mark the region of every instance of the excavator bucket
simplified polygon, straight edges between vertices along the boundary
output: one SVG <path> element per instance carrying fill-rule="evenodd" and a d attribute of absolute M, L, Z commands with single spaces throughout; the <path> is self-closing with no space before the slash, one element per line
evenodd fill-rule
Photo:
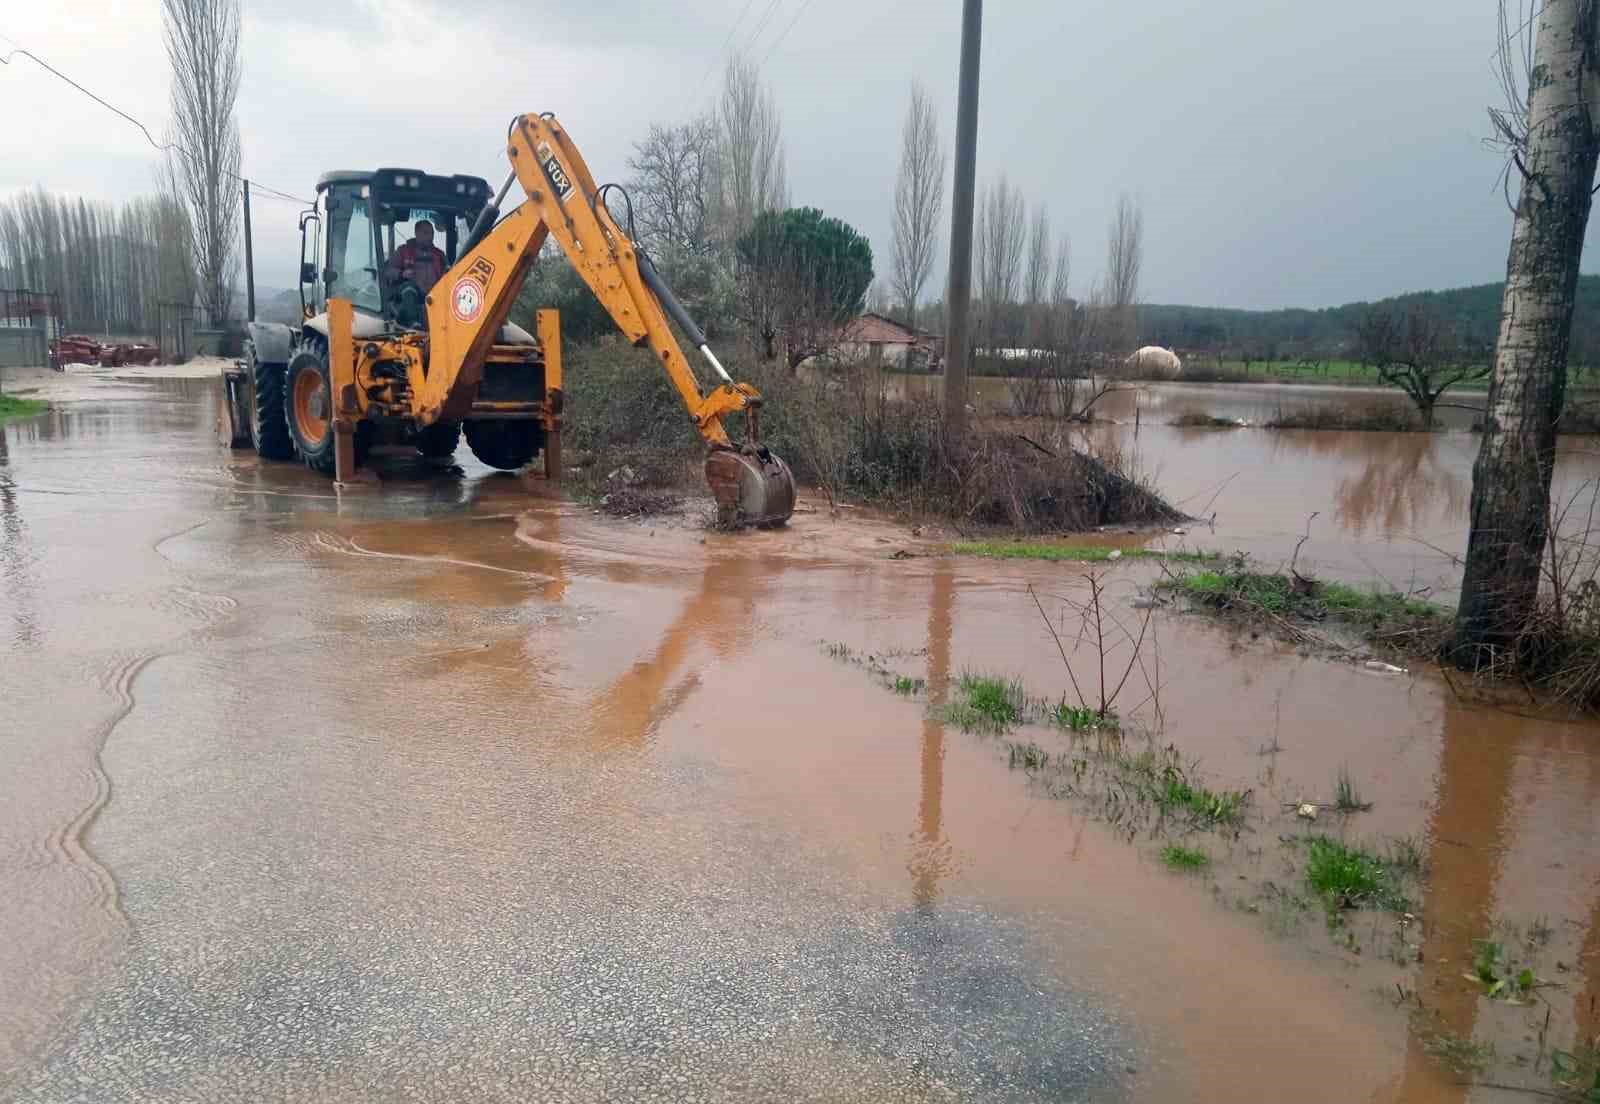
<path fill-rule="evenodd" d="M 793 513 L 795 502 L 795 484 L 789 467 L 775 454 L 763 446 L 747 446 L 740 450 L 721 448 L 712 451 L 705 462 L 705 474 L 717 504 L 719 525 L 725 528 L 774 527 L 784 525 Z"/>

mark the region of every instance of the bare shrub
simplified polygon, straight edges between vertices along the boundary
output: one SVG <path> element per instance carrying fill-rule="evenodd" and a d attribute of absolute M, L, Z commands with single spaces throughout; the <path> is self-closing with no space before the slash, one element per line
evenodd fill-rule
<path fill-rule="evenodd" d="M 998 428 L 978 428 L 959 440 L 946 434 L 936 397 L 899 401 L 888 396 L 884 375 L 859 369 L 797 378 L 777 363 L 730 363 L 729 367 L 763 392 L 763 441 L 789 462 L 800 482 L 821 487 L 830 500 L 848 497 L 909 513 L 935 515 L 976 526 L 1000 526 L 1030 532 L 1086 530 L 1105 524 L 1155 524 L 1182 517 L 1131 471 L 1129 461 L 1115 450 L 1093 455 L 1076 448 L 1063 424 L 1026 438 Z M 567 439 L 574 461 L 601 475 L 626 462 L 639 474 L 639 485 L 667 485 L 688 478 L 704 447 L 683 416 L 678 399 L 648 356 L 614 343 L 573 352 L 567 374 Z"/>

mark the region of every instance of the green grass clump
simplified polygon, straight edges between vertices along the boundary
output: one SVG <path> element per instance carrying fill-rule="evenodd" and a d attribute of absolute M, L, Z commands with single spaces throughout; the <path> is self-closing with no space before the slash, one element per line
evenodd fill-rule
<path fill-rule="evenodd" d="M 1372 807 L 1370 802 L 1363 802 L 1347 768 L 1341 768 L 1336 778 L 1335 795 L 1335 808 L 1344 813 L 1367 811 Z"/>
<path fill-rule="evenodd" d="M 1049 765 L 1051 758 L 1050 754 L 1035 743 L 1026 744 L 1008 743 L 1008 765 L 1013 769 L 1020 769 L 1030 771 L 1041 769 Z"/>
<path fill-rule="evenodd" d="M 1409 903 L 1395 885 L 1392 873 L 1377 856 L 1362 849 L 1328 837 L 1314 837 L 1309 842 L 1305 881 L 1333 908 L 1359 908 L 1372 905 L 1393 911 L 1404 911 Z"/>
<path fill-rule="evenodd" d="M 1423 1051 L 1457 1074 L 1469 1074 L 1482 1071 L 1492 1063 L 1496 1053 L 1491 1045 L 1477 1043 L 1470 1039 L 1447 1033 L 1437 1033 L 1426 1038 L 1423 1044 Z"/>
<path fill-rule="evenodd" d="M 1208 866 L 1211 860 L 1205 852 L 1195 849 L 1188 848 L 1178 844 L 1168 844 L 1162 849 L 1161 856 L 1163 862 L 1170 868 L 1184 870 L 1197 870 Z"/>
<path fill-rule="evenodd" d="M 1164 813 L 1186 812 L 1198 819 L 1215 824 L 1236 824 L 1242 820 L 1247 795 L 1239 791 L 1214 791 L 1190 781 L 1177 768 L 1169 766 L 1160 773 L 1152 797 Z"/>
<path fill-rule="evenodd" d="M 16 418 L 30 417 L 42 413 L 48 409 L 48 403 L 42 400 L 28 399 L 4 394 L 0 394 L 0 421 Z"/>
<path fill-rule="evenodd" d="M 1426 871 L 1426 853 L 1422 845 L 1416 838 L 1409 836 L 1400 836 L 1389 839 L 1387 850 L 1387 859 L 1389 867 L 1398 873 L 1420 878 Z"/>
<path fill-rule="evenodd" d="M 1441 608 L 1400 593 L 1366 591 L 1338 583 L 1327 583 L 1290 573 L 1252 571 L 1242 557 L 1231 558 L 1226 568 L 1198 570 L 1160 582 L 1158 588 L 1180 591 L 1197 607 L 1221 614 L 1265 621 L 1272 627 L 1295 633 L 1294 623 L 1321 622 L 1340 623 L 1360 632 L 1369 643 L 1404 654 L 1429 655 L 1436 652 L 1451 628 L 1451 613 Z"/>
<path fill-rule="evenodd" d="M 1198 551 L 1166 551 L 1158 549 L 1132 548 L 1115 549 L 1103 546 L 1078 546 L 1048 542 L 1004 541 L 962 541 L 950 545 L 950 551 L 957 554 L 1002 559 L 1025 559 L 1049 561 L 1102 562 L 1111 560 L 1115 551 L 1119 558 L 1157 559 L 1176 562 L 1199 562 L 1219 559 L 1219 553 Z"/>
<path fill-rule="evenodd" d="M 894 676 L 892 687 L 895 693 L 905 696 L 912 696 L 920 692 L 926 687 L 925 679 L 902 676 Z"/>
<path fill-rule="evenodd" d="M 1115 715 L 1102 716 L 1095 710 L 1086 706 L 1073 706 L 1062 700 L 1049 712 L 1049 719 L 1058 727 L 1075 732 L 1102 730 L 1114 731 L 1119 727 Z"/>
<path fill-rule="evenodd" d="M 962 673 L 956 684 L 956 699 L 945 708 L 946 719 L 966 730 L 1001 732 L 1020 722 L 1027 710 L 1028 702 L 1023 686 L 1019 681 L 999 677 Z"/>
<path fill-rule="evenodd" d="M 1164 585 L 1177 588 L 1205 604 L 1223 608 L 1256 608 L 1268 612 L 1320 620 L 1331 615 L 1440 617 L 1445 615 L 1439 607 L 1395 593 L 1367 592 L 1340 583 L 1326 583 L 1304 578 L 1297 580 L 1289 574 L 1255 572 L 1240 568 L 1236 570 L 1210 570 L 1193 572 Z"/>

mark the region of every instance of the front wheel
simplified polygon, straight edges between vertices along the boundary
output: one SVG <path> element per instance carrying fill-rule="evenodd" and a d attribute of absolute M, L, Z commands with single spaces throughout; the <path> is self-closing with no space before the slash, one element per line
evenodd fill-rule
<path fill-rule="evenodd" d="M 519 470 L 533 460 L 544 444 L 544 428 L 538 421 L 528 420 L 478 420 L 465 422 L 465 433 L 469 447 L 476 458 L 487 466 L 507 471 Z"/>
<path fill-rule="evenodd" d="M 293 358 L 288 367 L 286 383 L 286 423 L 296 450 L 308 467 L 324 474 L 333 474 L 335 469 L 335 439 L 330 381 L 326 362 L 318 352 L 303 347 Z"/>
<path fill-rule="evenodd" d="M 292 459 L 294 446 L 285 422 L 285 382 L 286 366 L 281 362 L 258 361 L 253 341 L 246 348 L 246 366 L 248 378 L 244 384 L 249 387 L 249 439 L 260 457 L 272 460 Z"/>

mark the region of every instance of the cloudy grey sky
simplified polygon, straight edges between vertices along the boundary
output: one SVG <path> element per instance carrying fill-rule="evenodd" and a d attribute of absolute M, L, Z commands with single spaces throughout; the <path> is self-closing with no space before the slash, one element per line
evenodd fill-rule
<path fill-rule="evenodd" d="M 1496 184 L 1499 162 L 1481 143 L 1494 87 L 1495 0 L 1349 0 L 1333 6 L 1286 0 L 1202 4 L 1186 0 L 990 0 L 985 13 L 978 169 L 980 184 L 1004 172 L 1073 239 L 1073 292 L 1081 292 L 1102 268 L 1107 220 L 1120 190 L 1139 196 L 1146 215 L 1145 300 L 1242 307 L 1323 306 L 1411 290 L 1502 279 L 1511 219 Z M 600 180 L 625 179 L 628 148 L 650 122 L 678 122 L 710 107 L 725 42 L 763 62 L 783 113 L 792 200 L 843 218 L 871 237 L 880 274 L 886 272 L 899 125 L 912 78 L 924 80 L 942 106 L 946 142 L 953 139 L 960 0 L 609 0 L 244 0 L 244 81 L 239 108 L 247 176 L 304 196 L 324 169 L 398 164 L 502 178 L 504 125 L 517 112 L 555 110 Z M 20 58 L 0 70 L 6 120 L 0 194 L 31 185 L 115 200 L 153 188 L 155 156 L 138 132 Z M 158 0 L 13 1 L 0 6 L 0 51 L 22 44 L 159 131 L 168 115 Z M 258 284 L 290 287 L 299 250 L 293 205 L 263 200 L 255 211 Z"/>

